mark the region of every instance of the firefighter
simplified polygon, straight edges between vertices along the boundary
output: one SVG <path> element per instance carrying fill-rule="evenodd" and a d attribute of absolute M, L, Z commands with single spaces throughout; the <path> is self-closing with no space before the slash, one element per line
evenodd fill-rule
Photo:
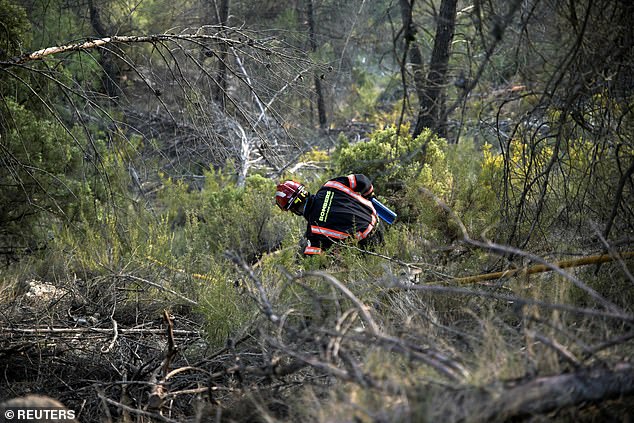
<path fill-rule="evenodd" d="M 382 241 L 382 235 L 379 226 L 379 218 L 371 200 L 374 196 L 373 186 L 369 178 L 362 174 L 353 174 L 339 177 L 327 181 L 314 195 L 310 194 L 303 184 L 290 180 L 277 184 L 275 199 L 279 208 L 284 211 L 290 211 L 297 215 L 302 216 L 307 220 L 306 243 L 302 253 L 306 256 L 320 254 L 333 245 L 349 239 L 355 239 L 359 241 L 359 246 L 363 248 L 374 246 Z"/>

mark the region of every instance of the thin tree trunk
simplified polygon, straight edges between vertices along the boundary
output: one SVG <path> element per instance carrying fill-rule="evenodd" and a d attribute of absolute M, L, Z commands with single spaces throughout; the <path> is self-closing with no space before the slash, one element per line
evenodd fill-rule
<path fill-rule="evenodd" d="M 218 65 L 216 73 L 217 75 L 217 83 L 214 88 L 214 99 L 223 110 L 226 104 L 225 99 L 225 95 L 227 87 L 227 67 L 226 63 L 228 55 L 228 47 L 226 43 L 221 43 Z M 229 8 L 229 0 L 220 0 L 219 8 L 216 1 L 214 1 L 214 7 L 216 11 L 216 21 L 225 28 L 228 24 Z"/>
<path fill-rule="evenodd" d="M 412 16 L 414 0 L 400 0 L 401 13 L 403 24 L 403 34 L 405 41 L 405 47 L 406 51 L 409 55 L 409 61 L 412 67 L 415 89 L 418 97 L 422 98 L 425 88 L 425 78 L 423 72 L 423 58 L 419 46 L 416 42 L 416 29 L 414 25 Z M 405 63 L 403 63 L 403 67 L 406 67 Z"/>
<path fill-rule="evenodd" d="M 437 23 L 434 45 L 424 89 L 418 92 L 419 100 L 419 112 L 413 136 L 417 136 L 426 128 L 430 128 L 442 136 L 446 136 L 446 118 L 442 112 L 444 108 L 443 90 L 446 80 L 452 40 L 454 36 L 457 7 L 457 0 L 442 0 Z"/>
<path fill-rule="evenodd" d="M 119 83 L 119 69 L 112 54 L 106 49 L 101 49 L 101 54 L 99 62 L 104 72 L 102 79 L 102 84 L 105 94 L 112 100 L 116 99 L 120 94 Z M 101 18 L 100 12 L 92 0 L 90 0 L 89 3 L 90 23 L 97 36 L 101 38 L 107 37 L 109 32 L 105 27 Z"/>
<path fill-rule="evenodd" d="M 325 129 L 327 126 L 327 120 L 324 96 L 321 81 L 321 77 L 317 74 L 314 75 L 314 83 L 316 98 L 318 115 L 319 125 L 320 129 Z M 307 9 L 309 32 L 310 51 L 314 53 L 317 51 L 317 46 L 315 24 L 315 17 L 313 0 L 307 0 Z"/>

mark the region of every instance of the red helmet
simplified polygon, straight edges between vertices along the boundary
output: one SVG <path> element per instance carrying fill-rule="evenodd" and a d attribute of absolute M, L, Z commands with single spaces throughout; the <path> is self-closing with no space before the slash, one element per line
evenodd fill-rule
<path fill-rule="evenodd" d="M 277 185 L 275 197 L 276 202 L 279 208 L 285 211 L 290 210 L 296 214 L 301 215 L 303 211 L 303 207 L 309 194 L 305 187 L 301 184 L 295 181 L 286 181 Z"/>

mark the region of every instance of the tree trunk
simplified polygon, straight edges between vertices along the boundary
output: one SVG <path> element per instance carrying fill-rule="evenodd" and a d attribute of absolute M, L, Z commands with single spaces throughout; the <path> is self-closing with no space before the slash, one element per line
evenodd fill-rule
<path fill-rule="evenodd" d="M 419 109 L 417 121 L 413 133 L 413 137 L 417 136 L 426 128 L 430 128 L 442 136 L 446 136 L 446 123 L 447 118 L 444 114 L 444 101 L 443 90 L 446 80 L 452 40 L 454 36 L 457 7 L 457 0 L 442 0 L 437 23 L 433 50 L 426 79 L 422 89 L 417 83 L 417 92 L 419 99 Z M 413 64 L 416 58 L 412 56 Z"/>
<path fill-rule="evenodd" d="M 112 100 L 116 99 L 120 94 L 119 81 L 119 76 L 120 72 L 119 67 L 116 62 L 116 58 L 106 49 L 100 49 L 101 54 L 99 62 L 102 68 L 104 73 L 102 77 L 102 84 L 105 94 Z M 109 36 L 109 30 L 105 27 L 101 18 L 99 10 L 92 0 L 89 3 L 90 22 L 94 31 L 99 38 L 103 38 Z"/>
<path fill-rule="evenodd" d="M 215 74 L 215 84 L 213 87 L 213 100 L 224 110 L 226 103 L 227 75 L 227 69 L 228 47 L 226 43 L 221 43 L 220 47 L 220 51 L 218 55 L 218 62 Z M 208 10 L 212 16 L 211 15 L 209 21 L 227 28 L 230 7 L 229 0 L 207 0 L 208 4 Z"/>
<path fill-rule="evenodd" d="M 409 58 L 413 73 L 414 83 L 416 92 L 419 98 L 422 98 L 425 88 L 425 78 L 423 74 L 423 60 L 420 48 L 416 42 L 416 29 L 413 23 L 413 19 L 412 15 L 413 11 L 413 4 L 414 0 L 400 0 L 401 13 L 403 24 L 403 34 L 405 41 L 405 45 L 406 53 L 409 53 Z M 403 63 L 403 67 L 405 67 L 405 63 Z"/>
<path fill-rule="evenodd" d="M 327 126 L 327 121 L 324 96 L 321 81 L 321 76 L 315 73 L 314 78 L 314 84 L 316 97 L 319 125 L 320 129 L 325 129 Z M 313 0 L 307 0 L 307 8 L 309 35 L 310 50 L 314 53 L 317 51 L 317 47 L 315 25 L 315 17 Z"/>

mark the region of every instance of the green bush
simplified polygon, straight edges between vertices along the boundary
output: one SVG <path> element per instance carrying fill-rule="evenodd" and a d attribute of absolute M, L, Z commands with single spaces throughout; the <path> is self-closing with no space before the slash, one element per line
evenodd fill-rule
<path fill-rule="evenodd" d="M 501 162 L 485 147 L 483 151 L 478 151 L 471 141 L 451 146 L 442 138 L 427 130 L 413 140 L 406 127 L 399 133 L 395 126 L 373 132 L 368 142 L 349 144 L 344 138 L 333 155 L 333 165 L 337 174 L 364 173 L 373 180 L 379 199 L 385 200 L 399 215 L 399 222 L 409 224 L 407 231 L 411 238 L 439 243 L 451 242 L 462 235 L 456 222 L 426 192 L 430 192 L 450 207 L 462 219 L 470 233 L 478 235 L 496 222 L 496 182 L 500 175 L 499 166 Z M 401 239 L 400 243 L 411 245 L 407 240 Z"/>
<path fill-rule="evenodd" d="M 3 234 L 3 247 L 10 248 L 39 246 L 49 238 L 56 222 L 77 223 L 95 215 L 94 201 L 105 196 L 104 180 L 98 175 L 98 170 L 93 166 L 85 166 L 84 157 L 89 154 L 83 134 L 78 130 L 68 130 L 56 122 L 38 118 L 22 106 L 7 98 L 1 108 L 11 125 L 6 127 L 0 142 L 3 152 L 0 169 L 0 230 Z"/>
<path fill-rule="evenodd" d="M 398 192 L 408 185 L 421 185 L 441 195 L 446 194 L 451 187 L 451 176 L 448 171 L 446 159 L 447 142 L 430 131 L 426 130 L 414 139 L 409 133 L 407 127 L 402 127 L 399 133 L 397 126 L 392 126 L 385 129 L 375 131 L 371 136 L 369 141 L 351 144 L 344 138 L 340 140 L 340 144 L 333 154 L 333 166 L 337 174 L 358 173 L 363 173 L 372 179 L 377 192 L 385 196 Z"/>
<path fill-rule="evenodd" d="M 265 252 L 274 250 L 280 247 L 284 239 L 289 233 L 289 226 L 293 220 L 280 212 L 274 206 L 275 183 L 271 180 L 258 175 L 249 176 L 244 187 L 238 187 L 232 179 L 217 172 L 211 171 L 206 174 L 206 183 L 202 190 L 191 190 L 183 183 L 170 180 L 164 181 L 166 186 L 161 195 L 161 201 L 174 231 L 172 253 L 176 256 L 190 256 L 202 253 L 217 256 L 229 251 L 236 252 L 250 262 Z"/>

